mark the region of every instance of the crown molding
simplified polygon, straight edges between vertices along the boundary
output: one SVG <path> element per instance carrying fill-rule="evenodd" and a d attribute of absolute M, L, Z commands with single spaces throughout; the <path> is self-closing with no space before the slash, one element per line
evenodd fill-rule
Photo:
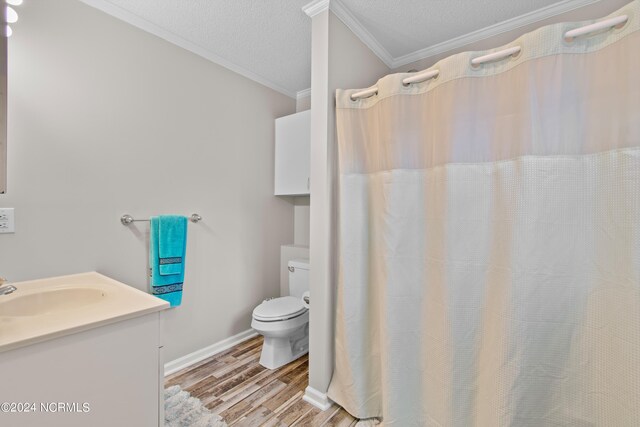
<path fill-rule="evenodd" d="M 346 6 L 339 0 L 330 0 L 330 10 L 381 60 L 390 68 L 394 68 L 392 66 L 394 58 L 360 22 Z"/>
<path fill-rule="evenodd" d="M 136 27 L 152 34 L 166 41 L 191 52 L 221 66 L 273 90 L 283 94 L 291 98 L 296 99 L 296 92 L 285 88 L 243 67 L 233 63 L 200 46 L 181 37 L 146 20 L 137 15 L 127 11 L 105 0 L 80 0 L 84 3 Z"/>
<path fill-rule="evenodd" d="M 311 96 L 311 88 L 306 88 L 308 89 L 301 90 L 296 93 L 296 98 L 297 100 Z"/>
<path fill-rule="evenodd" d="M 452 50 L 460 48 L 469 44 L 519 28 L 573 10 L 598 2 L 599 0 L 565 0 L 542 8 L 481 29 L 413 52 L 408 54 L 393 58 L 390 68 L 394 69 L 398 67 Z"/>
<path fill-rule="evenodd" d="M 329 9 L 330 5 L 330 0 L 315 0 L 302 7 L 302 11 L 310 17 L 312 18 L 322 12 Z"/>

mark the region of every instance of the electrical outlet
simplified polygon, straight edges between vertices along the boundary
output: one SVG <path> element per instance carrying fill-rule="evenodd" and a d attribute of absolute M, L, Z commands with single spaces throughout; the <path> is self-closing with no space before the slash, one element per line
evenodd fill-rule
<path fill-rule="evenodd" d="M 0 234 L 5 233 L 15 233 L 14 212 L 14 208 L 0 208 Z"/>

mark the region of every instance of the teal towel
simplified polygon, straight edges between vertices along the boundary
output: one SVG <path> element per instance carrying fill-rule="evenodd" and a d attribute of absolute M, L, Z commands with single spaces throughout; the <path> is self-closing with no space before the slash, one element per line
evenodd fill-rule
<path fill-rule="evenodd" d="M 150 270 L 152 294 L 169 302 L 172 307 L 181 304 L 183 286 L 186 249 L 187 218 L 178 216 L 151 217 L 150 226 Z M 164 271 L 176 271 L 172 274 L 163 274 L 162 266 L 174 266 L 176 263 L 180 268 L 169 268 Z M 162 264 L 162 260 L 167 258 L 174 258 L 169 260 L 169 264 Z M 163 258 L 162 254 L 171 255 Z M 163 249 L 163 245 L 168 246 Z M 180 261 L 176 262 L 178 257 Z"/>
<path fill-rule="evenodd" d="M 183 258 L 185 253 L 187 228 L 187 220 L 185 216 L 165 215 L 159 217 L 158 230 L 159 266 L 159 274 L 164 275 L 162 276 L 180 274 L 183 270 Z"/>

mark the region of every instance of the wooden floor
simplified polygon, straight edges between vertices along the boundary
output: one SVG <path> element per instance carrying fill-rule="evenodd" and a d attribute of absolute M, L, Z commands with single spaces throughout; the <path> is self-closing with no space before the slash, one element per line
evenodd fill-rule
<path fill-rule="evenodd" d="M 223 417 L 229 426 L 354 426 L 357 420 L 336 404 L 326 411 L 321 411 L 301 399 L 308 382 L 308 357 L 305 356 L 281 368 L 271 371 L 259 365 L 260 352 L 262 347 L 262 336 L 258 336 L 166 378 L 166 387 L 177 385 L 201 400 L 205 406 Z"/>

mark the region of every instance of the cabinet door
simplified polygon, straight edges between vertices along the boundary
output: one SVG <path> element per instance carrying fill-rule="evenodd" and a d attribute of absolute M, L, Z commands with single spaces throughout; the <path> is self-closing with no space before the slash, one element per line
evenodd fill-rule
<path fill-rule="evenodd" d="M 306 111 L 275 119 L 275 195 L 308 195 L 310 182 L 310 111 Z"/>

